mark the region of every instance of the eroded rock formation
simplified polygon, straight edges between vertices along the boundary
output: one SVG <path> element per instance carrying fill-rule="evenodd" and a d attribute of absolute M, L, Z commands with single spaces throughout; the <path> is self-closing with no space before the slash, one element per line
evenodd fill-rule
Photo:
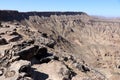
<path fill-rule="evenodd" d="M 98 18 L 90 16 L 85 13 L 81 12 L 27 12 L 27 13 L 15 11 L 7 11 L 3 10 L 5 11 L 0 11 L 0 80 L 119 80 L 120 78 L 120 45 L 119 47 L 120 41 L 120 20 L 118 19 L 110 19 Z"/>

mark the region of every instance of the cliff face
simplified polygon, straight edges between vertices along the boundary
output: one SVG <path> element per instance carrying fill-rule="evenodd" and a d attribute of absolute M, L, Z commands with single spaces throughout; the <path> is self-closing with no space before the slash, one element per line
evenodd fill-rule
<path fill-rule="evenodd" d="M 80 14 L 88 15 L 86 13 L 82 12 L 28 12 L 24 13 L 26 12 L 21 12 L 9 10 L 0 10 L 0 21 L 14 21 L 12 20 L 20 21 L 25 19 L 29 19 L 30 16 L 37 16 L 42 17 L 40 16 L 49 17 L 52 15 L 58 15 L 56 16 L 63 15 L 82 15 Z"/>
<path fill-rule="evenodd" d="M 120 66 L 119 58 L 120 52 L 120 45 L 119 47 L 120 41 L 120 20 L 118 19 L 110 19 L 98 18 L 90 16 L 85 13 L 81 12 L 29 12 L 23 13 L 25 12 L 9 11 L 0 11 L 0 22 L 1 20 L 0 29 L 0 66 L 1 64 L 0 71 L 0 79 L 11 80 L 21 80 L 22 78 L 26 79 L 41 80 L 50 80 L 48 79 L 57 80 L 89 80 L 87 79 L 96 80 L 119 80 L 119 76 L 120 72 L 119 70 Z M 14 66 L 19 66 L 15 69 Z"/>

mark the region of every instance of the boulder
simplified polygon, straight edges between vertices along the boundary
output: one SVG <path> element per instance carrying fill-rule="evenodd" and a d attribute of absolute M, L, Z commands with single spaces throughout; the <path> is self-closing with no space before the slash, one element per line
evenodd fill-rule
<path fill-rule="evenodd" d="M 33 56 L 34 58 L 34 56 L 37 52 L 39 48 L 39 46 L 35 45 L 31 45 L 33 46 L 29 46 L 16 53 L 16 55 L 20 56 L 20 58 L 26 60 L 30 60 Z"/>
<path fill-rule="evenodd" d="M 87 72 L 91 71 L 90 70 L 88 67 L 83 64 L 78 63 L 74 63 L 74 66 L 79 70 L 86 73 Z"/>
<path fill-rule="evenodd" d="M 46 45 L 47 46 L 50 48 L 54 48 L 54 47 L 56 43 L 54 40 L 49 40 L 48 44 L 47 42 Z"/>
<path fill-rule="evenodd" d="M 4 76 L 5 76 L 5 78 L 13 77 L 15 75 L 15 71 L 13 70 L 11 71 L 7 71 Z"/>
<path fill-rule="evenodd" d="M 41 47 L 38 51 L 36 55 L 35 56 L 36 59 L 40 60 L 47 57 L 52 56 L 52 54 L 48 53 L 48 51 L 46 47 Z"/>
<path fill-rule="evenodd" d="M 45 73 L 43 74 L 36 74 L 36 72 L 33 72 L 33 79 L 36 80 L 47 80 L 45 79 L 50 80 L 71 80 L 72 77 L 76 75 L 72 70 L 69 70 L 71 69 L 67 67 L 64 63 L 57 61 L 50 61 L 49 63 L 45 63 L 38 66 L 37 65 L 33 66 L 33 68 L 37 67 L 36 70 L 36 71 L 40 73 Z M 42 76 L 46 76 L 45 78 L 42 78 Z M 46 74 L 50 76 L 48 77 L 46 75 Z"/>
<path fill-rule="evenodd" d="M 4 72 L 4 69 L 0 69 L 0 76 L 2 76 Z"/>
<path fill-rule="evenodd" d="M 29 61 L 24 60 L 20 60 L 18 61 L 17 61 L 10 63 L 9 67 L 4 68 L 6 67 L 2 68 L 4 67 L 1 68 L 0 66 L 0 80 L 19 80 L 19 76 L 20 78 L 22 75 L 23 78 L 30 77 L 28 76 L 30 72 L 28 72 L 27 73 L 28 69 L 30 71 L 31 69 L 30 70 L 31 66 L 31 65 Z M 25 71 L 23 70 L 26 69 Z M 20 71 L 22 72 L 19 72 Z M 24 74 L 24 75 L 23 76 L 23 74 Z M 26 78 L 26 80 L 27 80 L 27 79 Z"/>
<path fill-rule="evenodd" d="M 1 38 L 0 38 L 0 45 L 4 45 L 9 43 L 5 40 L 7 39 Z"/>
<path fill-rule="evenodd" d="M 42 44 L 49 47 L 50 48 L 54 48 L 54 47 L 56 43 L 54 40 L 47 38 L 43 36 L 40 36 L 36 35 L 36 42 L 37 40 L 36 44 Z"/>
<path fill-rule="evenodd" d="M 9 40 L 9 42 L 15 42 L 21 39 L 23 37 L 21 36 L 17 36 L 19 35 L 15 36 L 12 36 Z"/>

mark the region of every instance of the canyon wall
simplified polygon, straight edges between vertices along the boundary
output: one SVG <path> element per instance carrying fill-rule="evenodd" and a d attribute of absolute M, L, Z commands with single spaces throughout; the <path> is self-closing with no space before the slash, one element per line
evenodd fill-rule
<path fill-rule="evenodd" d="M 23 78 L 30 78 L 34 80 L 51 80 L 49 79 L 56 80 L 119 80 L 120 68 L 120 45 L 119 47 L 120 41 L 120 20 L 118 19 L 106 18 L 101 18 L 88 15 L 86 13 L 82 12 L 25 12 L 11 11 L 7 11 L 3 10 L 5 11 L 0 11 L 0 27 L 1 25 L 0 32 L 0 46 L 1 56 L 0 54 L 1 62 L 1 74 L 4 67 L 5 68 L 3 73 L 0 78 L 3 79 L 13 80 L 13 78 L 16 78 L 17 80 L 21 80 L 19 75 L 21 75 L 24 73 L 28 74 L 29 72 L 33 72 L 26 77 L 24 74 Z M 16 74 L 12 75 L 13 73 L 14 72 L 10 72 L 9 69 L 15 65 L 18 65 L 26 63 L 27 67 L 25 67 L 25 69 L 29 68 L 31 70 L 29 71 L 24 71 L 24 67 L 21 73 L 19 71 L 21 66 L 20 65 L 16 70 L 12 70 L 12 71 L 16 71 Z M 4 77 L 7 73 L 9 71 L 9 75 L 11 73 L 12 77 L 7 76 L 9 77 L 8 78 Z M 7 54 L 8 54 L 12 55 L 9 59 Z M 5 61 L 9 63 L 5 65 Z M 29 62 L 31 65 L 30 64 L 28 68 L 28 64 Z M 13 62 L 10 62 L 12 58 Z M 47 77 L 42 77 L 43 75 Z M 36 70 L 33 70 L 34 67 Z M 37 69 L 38 72 L 36 72 Z M 15 58 L 18 57 L 17 59 Z M 27 60 L 28 62 L 25 61 Z M 18 62 L 17 64 L 15 63 Z M 41 74 L 44 73 L 46 74 Z"/>

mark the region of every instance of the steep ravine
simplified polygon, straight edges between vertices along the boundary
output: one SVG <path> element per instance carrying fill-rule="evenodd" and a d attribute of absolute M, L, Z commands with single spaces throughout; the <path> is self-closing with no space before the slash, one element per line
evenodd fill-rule
<path fill-rule="evenodd" d="M 0 79 L 7 80 L 119 80 L 120 76 L 120 45 L 119 47 L 120 41 L 120 20 L 118 19 L 110 19 L 98 18 L 91 16 L 90 16 L 83 12 L 29 12 L 7 11 L 3 10 L 5 11 L 0 11 Z"/>

